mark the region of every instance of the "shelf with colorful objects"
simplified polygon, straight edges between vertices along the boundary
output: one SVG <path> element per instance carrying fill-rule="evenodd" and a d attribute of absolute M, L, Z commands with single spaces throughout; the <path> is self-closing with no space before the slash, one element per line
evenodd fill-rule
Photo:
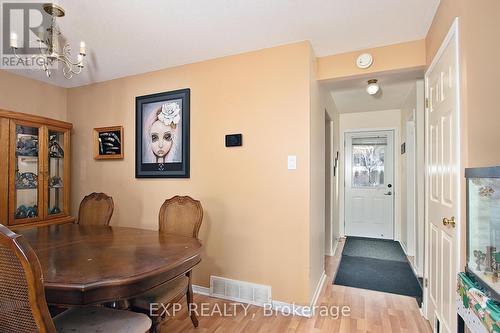
<path fill-rule="evenodd" d="M 457 311 L 472 332 L 500 332 L 500 188 L 500 166 L 495 167 L 469 168 L 465 170 L 467 189 L 466 209 L 467 213 L 466 236 L 466 263 L 465 272 L 459 274 L 458 281 Z"/>
<path fill-rule="evenodd" d="M 32 115 L 0 110 L 0 153 L 8 154 L 9 159 L 0 159 L 0 219 L 13 229 L 57 223 L 67 223 L 75 220 L 70 214 L 70 185 L 69 181 L 70 169 L 70 137 L 72 125 L 66 122 Z"/>
<path fill-rule="evenodd" d="M 500 333 L 500 304 L 486 295 L 480 284 L 462 272 L 458 274 L 457 297 L 457 312 L 471 332 L 476 333 Z"/>

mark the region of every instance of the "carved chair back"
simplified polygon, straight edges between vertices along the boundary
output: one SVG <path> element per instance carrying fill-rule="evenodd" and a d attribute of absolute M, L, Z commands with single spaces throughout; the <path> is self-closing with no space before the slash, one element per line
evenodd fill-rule
<path fill-rule="evenodd" d="M 159 214 L 159 231 L 169 233 L 196 238 L 198 238 L 198 234 L 203 218 L 203 209 L 200 201 L 194 199 L 188 196 L 175 196 L 166 200 L 161 207 Z"/>
<path fill-rule="evenodd" d="M 113 199 L 109 196 L 104 193 L 95 193 L 85 196 L 81 203 L 79 208 L 78 223 L 82 225 L 101 225 L 108 226 L 113 213 L 114 207 Z"/>

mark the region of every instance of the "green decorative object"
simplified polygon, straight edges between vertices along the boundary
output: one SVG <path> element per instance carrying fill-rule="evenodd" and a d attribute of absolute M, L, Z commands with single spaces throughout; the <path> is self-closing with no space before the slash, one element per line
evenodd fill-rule
<path fill-rule="evenodd" d="M 500 304 L 487 297 L 485 293 L 481 289 L 481 287 L 464 273 L 462 272 L 458 274 L 457 292 L 461 299 L 465 309 L 469 309 L 481 322 L 489 333 L 500 333 Z"/>

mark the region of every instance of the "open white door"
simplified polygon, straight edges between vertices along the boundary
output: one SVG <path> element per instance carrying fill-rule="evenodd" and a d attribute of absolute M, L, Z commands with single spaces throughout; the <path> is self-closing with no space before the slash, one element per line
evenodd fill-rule
<path fill-rule="evenodd" d="M 350 236 L 389 239 L 394 239 L 394 136 L 393 130 L 379 131 L 346 133 L 345 138 L 345 216 L 345 235 Z"/>
<path fill-rule="evenodd" d="M 460 150 L 459 129 L 459 97 L 458 20 L 452 27 L 425 76 L 426 88 L 426 227 L 426 271 L 425 275 L 429 285 L 425 290 L 426 314 L 435 332 L 449 333 L 457 331 L 455 296 L 456 281 L 459 253 L 459 240 L 455 223 L 460 223 L 459 217 L 460 197 Z"/>

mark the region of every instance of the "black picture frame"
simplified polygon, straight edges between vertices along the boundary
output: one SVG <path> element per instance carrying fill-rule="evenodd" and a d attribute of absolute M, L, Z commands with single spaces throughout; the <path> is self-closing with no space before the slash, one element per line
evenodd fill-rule
<path fill-rule="evenodd" d="M 135 178 L 190 178 L 190 88 L 177 90 L 147 95 L 136 97 L 136 145 Z M 168 152 L 162 156 L 163 150 L 159 150 L 160 156 L 152 147 L 151 150 L 144 147 L 148 145 L 153 146 L 153 144 L 145 141 L 150 139 L 148 131 L 152 129 L 152 125 L 148 128 L 149 124 L 148 119 L 155 119 L 155 113 L 157 118 L 155 122 L 159 120 L 158 114 L 163 113 L 163 106 L 177 104 L 180 109 L 180 121 L 178 125 L 171 123 L 172 131 L 170 138 L 172 142 Z M 181 133 L 177 136 L 173 133 L 178 133 L 180 128 Z M 172 160 L 172 155 L 176 158 Z M 181 143 L 178 142 L 180 138 Z"/>

